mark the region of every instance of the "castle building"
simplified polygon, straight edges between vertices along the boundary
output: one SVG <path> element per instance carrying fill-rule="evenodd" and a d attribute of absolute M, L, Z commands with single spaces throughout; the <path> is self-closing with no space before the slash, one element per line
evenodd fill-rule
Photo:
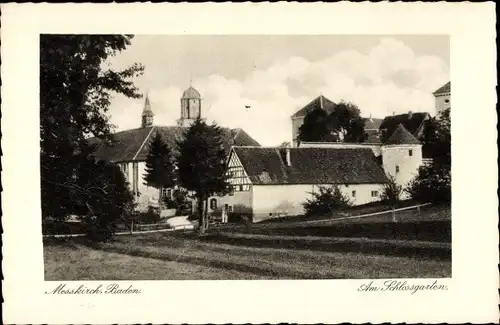
<path fill-rule="evenodd" d="M 451 82 L 447 82 L 447 83 L 439 88 L 435 91 L 433 93 L 435 100 L 436 116 L 439 117 L 441 112 L 451 107 Z"/>
<path fill-rule="evenodd" d="M 143 180 L 145 173 L 145 161 L 149 151 L 149 145 L 156 134 L 160 134 L 163 140 L 171 149 L 174 155 L 178 155 L 177 142 L 182 140 L 185 132 L 195 119 L 202 116 L 201 96 L 197 90 L 190 86 L 183 94 L 181 100 L 180 118 L 175 126 L 162 126 L 154 124 L 154 116 L 153 109 L 148 95 L 146 95 L 141 120 L 140 127 L 119 132 L 114 134 L 112 143 L 104 142 L 97 138 L 90 138 L 88 142 L 97 146 L 94 155 L 97 159 L 109 161 L 118 165 L 128 181 L 137 203 L 139 210 L 146 210 L 148 206 L 158 204 L 160 196 L 168 196 L 172 195 L 172 189 L 164 189 L 162 194 L 158 189 L 147 186 Z M 232 146 L 259 146 L 261 145 L 243 130 L 239 128 L 233 129 L 222 127 L 224 142 L 224 148 L 228 154 Z"/>

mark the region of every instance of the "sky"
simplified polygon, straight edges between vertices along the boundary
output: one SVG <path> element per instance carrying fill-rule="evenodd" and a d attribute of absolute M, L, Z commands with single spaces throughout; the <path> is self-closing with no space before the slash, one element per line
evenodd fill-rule
<path fill-rule="evenodd" d="M 291 115 L 321 94 L 335 102 L 342 100 L 356 104 L 364 117 L 375 117 L 382 118 L 393 113 L 424 112 L 435 114 L 434 99 L 432 92 L 450 80 L 449 54 L 449 37 L 437 35 L 412 35 L 404 36 L 380 35 L 370 36 L 348 35 L 295 35 L 291 36 L 243 35 L 187 35 L 136 35 L 127 49 L 113 57 L 109 63 L 114 69 L 124 69 L 135 62 L 142 63 L 145 67 L 144 75 L 134 80 L 141 93 L 148 93 L 154 115 L 154 125 L 176 125 L 176 121 L 180 116 L 180 100 L 182 93 L 190 84 L 200 92 L 202 97 L 202 116 L 210 124 L 213 120 L 223 127 L 242 128 L 262 145 L 272 146 L 291 140 Z M 144 99 L 130 99 L 120 95 L 115 95 L 109 111 L 111 123 L 115 125 L 117 131 L 140 127 Z"/>

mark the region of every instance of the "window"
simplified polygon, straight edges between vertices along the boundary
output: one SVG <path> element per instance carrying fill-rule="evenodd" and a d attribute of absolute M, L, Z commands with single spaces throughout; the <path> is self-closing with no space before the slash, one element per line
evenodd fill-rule
<path fill-rule="evenodd" d="M 413 152 L 410 148 L 409 153 L 410 158 L 413 154 Z"/>
<path fill-rule="evenodd" d="M 447 105 L 450 101 L 449 99 L 445 99 L 444 101 Z"/>
<path fill-rule="evenodd" d="M 233 211 L 233 207 L 231 206 L 228 207 L 228 212 L 232 213 L 231 212 Z"/>
<path fill-rule="evenodd" d="M 374 197 L 378 197 L 378 191 L 371 191 L 371 196 Z"/>
<path fill-rule="evenodd" d="M 239 191 L 243 191 L 243 185 L 239 185 Z"/>
<path fill-rule="evenodd" d="M 213 198 L 210 201 L 210 208 L 213 210 L 217 209 L 217 199 Z"/>
<path fill-rule="evenodd" d="M 227 195 L 231 196 L 234 196 L 234 187 L 232 186 L 230 186 L 229 190 L 229 194 Z"/>
<path fill-rule="evenodd" d="M 356 192 L 354 189 L 352 192 L 352 197 L 356 197 Z"/>
<path fill-rule="evenodd" d="M 395 166 L 396 168 L 396 173 L 399 173 L 400 169 L 399 170 L 399 166 Z"/>

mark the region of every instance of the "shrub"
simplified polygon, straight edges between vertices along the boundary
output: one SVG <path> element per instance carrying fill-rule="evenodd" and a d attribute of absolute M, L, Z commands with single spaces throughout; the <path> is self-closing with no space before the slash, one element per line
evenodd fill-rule
<path fill-rule="evenodd" d="M 381 194 L 380 197 L 382 201 L 387 203 L 394 207 L 397 205 L 400 200 L 400 199 L 403 189 L 401 185 L 397 184 L 395 178 L 389 174 L 388 178 L 389 180 L 384 186 Z"/>
<path fill-rule="evenodd" d="M 434 164 L 429 166 L 425 165 L 420 167 L 417 176 L 410 182 L 405 190 L 411 197 L 411 198 L 424 203 L 428 202 L 439 203 L 447 203 L 451 202 L 451 174 L 448 167 L 442 165 Z"/>
<path fill-rule="evenodd" d="M 306 212 L 306 216 L 317 215 L 327 215 L 332 213 L 337 210 L 351 206 L 351 202 L 347 196 L 341 192 L 338 186 L 319 186 L 319 192 L 310 193 L 313 195 L 313 199 L 308 199 L 303 205 Z"/>
<path fill-rule="evenodd" d="M 165 204 L 168 209 L 177 209 L 177 215 L 189 215 L 192 211 L 190 197 L 187 190 L 183 189 L 175 189 L 173 193 L 172 198 L 165 198 L 164 201 Z"/>

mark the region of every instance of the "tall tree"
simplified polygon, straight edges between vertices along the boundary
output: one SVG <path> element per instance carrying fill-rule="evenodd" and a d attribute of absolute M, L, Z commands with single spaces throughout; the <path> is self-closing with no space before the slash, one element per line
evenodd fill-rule
<path fill-rule="evenodd" d="M 143 73 L 144 68 L 139 64 L 135 64 L 121 71 L 116 71 L 105 66 L 107 59 L 126 48 L 133 36 L 127 35 L 40 35 L 40 113 L 41 179 L 42 217 L 51 219 L 62 220 L 77 210 L 77 200 L 85 196 L 81 196 L 82 187 L 77 183 L 78 175 L 82 172 L 81 167 L 85 164 L 88 170 L 90 150 L 86 139 L 90 136 L 108 138 L 112 129 L 107 115 L 112 92 L 118 93 L 133 98 L 141 98 L 131 79 Z M 94 191 L 92 195 L 105 196 L 104 192 Z M 103 184 L 95 183 L 96 188 Z M 95 169 L 101 168 L 97 164 Z M 93 186 L 87 183 L 88 188 Z"/>
<path fill-rule="evenodd" d="M 428 120 L 422 138 L 423 149 L 430 153 L 430 154 L 435 164 L 442 164 L 446 166 L 451 166 L 451 138 L 450 107 L 440 113 L 441 114 Z"/>
<path fill-rule="evenodd" d="M 298 140 L 306 142 L 363 142 L 367 139 L 364 131 L 365 121 L 361 118 L 359 108 L 354 104 L 346 102 L 340 102 L 329 115 L 325 110 L 318 108 L 308 113 L 304 118 L 304 122 L 299 129 Z"/>
<path fill-rule="evenodd" d="M 419 168 L 417 176 L 410 182 L 405 190 L 413 198 L 425 202 L 451 202 L 451 133 L 450 108 L 444 111 L 436 118 L 431 119 L 427 125 L 422 140 L 424 148 L 430 152 L 433 162 L 429 165 L 424 165 Z"/>
<path fill-rule="evenodd" d="M 161 188 L 171 188 L 175 186 L 174 164 L 171 150 L 163 140 L 160 133 L 157 133 L 150 144 L 148 155 L 145 162 L 145 174 L 143 178 L 144 184 L 156 188 L 161 192 Z"/>
<path fill-rule="evenodd" d="M 365 121 L 360 115 L 360 110 L 355 104 L 343 101 L 336 105 L 335 110 L 330 115 L 330 119 L 331 131 L 335 134 L 337 134 L 341 141 L 348 142 L 364 142 L 366 139 L 366 134 L 364 130 L 365 125 Z"/>
<path fill-rule="evenodd" d="M 304 123 L 299 127 L 298 141 L 303 142 L 319 142 L 332 141 L 333 137 L 331 131 L 330 119 L 327 112 L 323 109 L 317 108 L 308 113 L 304 118 Z"/>
<path fill-rule="evenodd" d="M 199 118 L 186 130 L 184 139 L 178 143 L 179 148 L 178 169 L 179 182 L 181 186 L 190 191 L 195 192 L 200 229 L 200 233 L 203 233 L 205 226 L 205 217 L 208 198 L 214 194 L 218 194 L 222 195 L 228 193 L 229 185 L 225 174 L 226 168 L 226 154 L 224 149 L 223 134 L 221 128 L 215 124 L 208 125 Z"/>

